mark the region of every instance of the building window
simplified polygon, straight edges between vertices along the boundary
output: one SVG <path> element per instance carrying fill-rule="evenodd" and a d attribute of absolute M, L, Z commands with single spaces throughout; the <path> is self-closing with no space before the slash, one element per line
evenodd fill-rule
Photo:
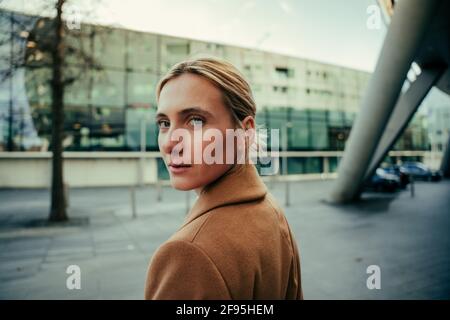
<path fill-rule="evenodd" d="M 273 86 L 273 91 L 276 92 L 287 93 L 288 91 L 288 87 L 286 86 Z"/>
<path fill-rule="evenodd" d="M 167 51 L 169 54 L 178 55 L 188 55 L 189 53 L 189 44 L 187 43 L 185 44 L 168 44 L 167 47 Z"/>
<path fill-rule="evenodd" d="M 277 75 L 283 78 L 292 78 L 294 75 L 294 70 L 286 67 L 276 67 L 275 70 Z"/>

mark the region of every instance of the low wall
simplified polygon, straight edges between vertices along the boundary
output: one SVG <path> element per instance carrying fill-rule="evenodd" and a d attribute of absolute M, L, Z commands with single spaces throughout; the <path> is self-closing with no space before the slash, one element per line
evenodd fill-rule
<path fill-rule="evenodd" d="M 118 186 L 139 185 L 156 183 L 157 179 L 157 154 L 151 153 L 127 152 L 66 152 L 64 155 L 64 174 L 65 182 L 71 187 L 85 187 Z M 51 178 L 51 152 L 38 153 L 18 152 L 6 152 L 0 154 L 0 187 L 7 188 L 45 188 L 50 186 Z"/>
<path fill-rule="evenodd" d="M 65 182 L 70 187 L 132 186 L 154 184 L 158 181 L 158 170 L 157 159 L 161 157 L 159 152 L 64 152 L 64 174 Z M 0 152 L 0 188 L 49 188 L 51 179 L 51 152 Z M 342 157 L 343 151 L 289 151 L 277 153 L 281 157 L 324 157 L 324 172 L 312 174 L 294 174 L 284 177 L 285 176 L 262 177 L 267 181 L 291 181 L 336 178 L 336 173 L 329 172 L 329 157 Z M 424 163 L 433 168 L 438 168 L 443 154 L 424 151 L 392 151 L 388 153 L 392 158 L 411 157 L 420 157 Z"/>

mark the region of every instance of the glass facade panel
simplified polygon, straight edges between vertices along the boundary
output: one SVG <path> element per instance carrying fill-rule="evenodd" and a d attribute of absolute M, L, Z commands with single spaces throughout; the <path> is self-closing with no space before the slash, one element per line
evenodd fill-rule
<path fill-rule="evenodd" d="M 290 147 L 294 150 L 304 150 L 309 149 L 310 138 L 310 134 L 308 124 L 308 116 L 307 111 L 303 110 L 293 110 L 291 114 L 291 120 L 292 126 L 289 131 L 290 131 Z"/>
<path fill-rule="evenodd" d="M 119 150 L 123 149 L 125 145 L 124 138 L 124 109 L 104 106 L 93 106 L 91 110 L 91 118 L 90 125 L 87 129 L 85 128 L 82 130 L 89 139 L 89 143 L 84 145 L 84 148 L 88 147 L 91 150 Z"/>
<path fill-rule="evenodd" d="M 75 78 L 74 82 L 67 86 L 65 90 L 64 99 L 65 103 L 71 105 L 75 105 L 88 106 L 90 102 L 90 93 L 91 87 L 93 83 L 93 72 L 90 70 L 85 71 L 79 68 L 75 67 L 69 67 L 65 70 Z"/>
<path fill-rule="evenodd" d="M 127 59 L 128 68 L 133 71 L 140 72 L 148 72 L 155 75 L 157 71 L 158 43 L 156 35 L 137 32 L 127 31 L 127 45 L 126 49 Z"/>
<path fill-rule="evenodd" d="M 158 150 L 157 138 L 158 134 L 158 129 L 155 123 L 155 119 L 156 109 L 142 108 L 127 108 L 126 113 L 126 145 L 128 150 L 138 151 L 141 150 L 141 131 L 143 127 L 142 121 L 144 121 L 145 131 L 145 138 L 146 150 L 153 151 Z"/>
<path fill-rule="evenodd" d="M 148 73 L 139 73 L 133 72 L 127 74 L 127 105 L 130 106 L 136 105 L 137 106 L 156 106 L 155 88 L 157 83 L 157 78 L 154 74 Z"/>
<path fill-rule="evenodd" d="M 162 37 L 160 51 L 161 49 L 161 58 L 160 73 L 163 74 L 167 72 L 173 65 L 185 59 L 189 56 L 190 52 L 190 41 L 186 39 L 171 37 Z"/>
<path fill-rule="evenodd" d="M 326 112 L 321 110 L 309 110 L 310 131 L 311 143 L 310 148 L 316 150 L 323 150 L 328 148 L 328 139 L 326 117 Z"/>
<path fill-rule="evenodd" d="M 345 126 L 344 125 L 344 116 L 342 112 L 338 111 L 329 111 L 328 116 L 328 122 L 330 126 L 339 127 Z"/>
<path fill-rule="evenodd" d="M 103 66 L 107 68 L 125 69 L 125 30 L 119 29 L 115 29 L 104 27 L 95 27 L 94 44 L 94 51 L 93 58 L 97 61 Z"/>
<path fill-rule="evenodd" d="M 329 171 L 332 172 L 337 172 L 338 167 L 340 159 L 341 158 L 335 157 L 330 157 L 328 161 L 329 161 Z"/>
<path fill-rule="evenodd" d="M 92 105 L 103 106 L 107 106 L 121 108 L 125 106 L 125 71 L 116 71 L 105 69 L 107 70 L 95 70 L 93 73 Z"/>
<path fill-rule="evenodd" d="M 51 101 L 51 88 L 50 84 L 51 74 L 51 70 L 48 68 L 37 68 L 35 69 L 27 69 L 25 73 L 25 81 L 26 95 L 30 103 L 36 103 L 42 105 L 50 105 Z"/>
<path fill-rule="evenodd" d="M 94 43 L 95 32 L 95 28 L 88 25 L 78 30 L 72 30 L 66 29 L 66 35 L 67 33 L 66 41 L 67 47 L 65 57 L 65 62 L 70 65 L 87 66 L 89 62 L 89 58 L 93 57 Z"/>
<path fill-rule="evenodd" d="M 323 162 L 322 158 L 314 157 L 309 158 L 301 157 L 289 157 L 287 163 L 288 161 L 288 174 L 294 174 L 317 173 L 322 173 L 322 162 Z M 281 167 L 280 169 L 283 173 L 283 161 L 281 161 Z"/>
<path fill-rule="evenodd" d="M 269 117 L 268 115 L 268 120 L 267 127 L 273 129 L 277 129 L 281 130 L 286 126 L 287 122 L 287 109 L 283 109 L 279 108 L 281 109 L 269 109 L 268 111 Z"/>

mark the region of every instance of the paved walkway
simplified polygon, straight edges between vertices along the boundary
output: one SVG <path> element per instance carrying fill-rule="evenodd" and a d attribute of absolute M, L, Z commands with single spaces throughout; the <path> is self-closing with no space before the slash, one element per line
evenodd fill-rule
<path fill-rule="evenodd" d="M 74 221 L 66 226 L 47 226 L 39 222 L 47 217 L 49 190 L 0 190 L 0 299 L 142 299 L 145 275 L 148 262 L 154 250 L 174 232 L 183 221 L 186 208 L 186 194 L 164 187 L 162 202 L 157 202 L 155 188 L 145 188 L 136 190 L 138 218 L 132 220 L 129 189 L 125 188 L 70 189 L 70 215 Z M 391 194 L 365 194 L 363 201 L 355 205 L 339 206 L 328 205 L 323 201 L 331 186 L 330 180 L 291 183 L 292 203 L 285 211 L 300 247 L 304 294 L 306 299 L 450 299 L 450 181 L 416 184 L 416 196 L 412 199 L 408 191 Z M 81 267 L 81 290 L 67 290 L 66 285 L 66 267 L 73 264 Z M 381 269 L 381 290 L 368 290 L 366 284 L 366 267 L 377 264 Z M 284 184 L 271 185 L 271 191 L 282 203 L 284 199 Z M 190 204 L 196 199 L 192 193 Z"/>

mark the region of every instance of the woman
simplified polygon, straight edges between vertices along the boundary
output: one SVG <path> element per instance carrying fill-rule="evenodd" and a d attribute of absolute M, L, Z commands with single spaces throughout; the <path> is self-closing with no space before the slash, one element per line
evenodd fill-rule
<path fill-rule="evenodd" d="M 249 135 L 237 140 L 237 145 L 232 144 L 232 156 L 228 157 L 230 141 L 215 144 L 215 148 L 210 154 L 216 161 L 198 161 L 198 150 L 205 150 L 221 136 L 228 138 L 228 131 L 240 129 L 246 132 L 255 129 L 256 108 L 249 85 L 235 67 L 228 63 L 217 59 L 203 58 L 179 63 L 173 67 L 157 86 L 158 108 L 156 118 L 159 128 L 158 145 L 169 171 L 172 186 L 179 190 L 195 190 L 198 198 L 179 230 L 153 254 L 148 270 L 145 292 L 145 299 L 302 299 L 299 256 L 296 243 L 282 210 L 264 185 L 254 165 L 249 162 L 248 151 L 254 135 Z M 199 131 L 215 130 L 214 139 L 201 139 L 194 138 Z M 243 162 L 239 150 L 246 150 Z M 204 158 L 207 153 L 200 153 Z"/>

